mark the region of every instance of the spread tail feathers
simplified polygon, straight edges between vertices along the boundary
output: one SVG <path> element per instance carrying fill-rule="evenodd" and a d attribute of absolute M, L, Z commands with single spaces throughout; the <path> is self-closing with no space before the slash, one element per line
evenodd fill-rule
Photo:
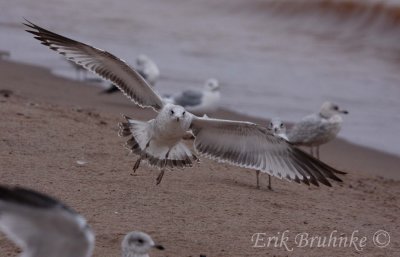
<path fill-rule="evenodd" d="M 181 141 L 171 147 L 162 144 L 162 142 L 157 142 L 156 140 L 152 140 L 149 130 L 150 123 L 134 120 L 128 117 L 124 116 L 127 122 L 123 122 L 119 123 L 119 136 L 124 137 L 130 136 L 130 139 L 127 141 L 125 146 L 134 153 L 140 156 L 142 160 L 146 160 L 150 166 L 161 168 L 167 167 L 171 168 L 176 167 L 192 167 L 192 159 L 196 161 L 196 158 L 186 146 Z"/>

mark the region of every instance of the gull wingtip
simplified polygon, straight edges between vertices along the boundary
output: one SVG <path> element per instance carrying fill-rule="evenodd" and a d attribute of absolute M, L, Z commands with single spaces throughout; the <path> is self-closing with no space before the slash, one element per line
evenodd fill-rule
<path fill-rule="evenodd" d="M 26 18 L 24 17 L 23 16 L 24 22 L 22 22 L 23 25 L 33 28 L 35 28 L 36 25 Z"/>

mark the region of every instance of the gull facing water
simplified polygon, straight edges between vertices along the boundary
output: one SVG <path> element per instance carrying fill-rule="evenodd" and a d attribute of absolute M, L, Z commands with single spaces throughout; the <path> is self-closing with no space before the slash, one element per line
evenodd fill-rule
<path fill-rule="evenodd" d="M 310 156 L 292 145 L 285 140 L 273 134 L 266 128 L 250 122 L 215 119 L 204 117 L 199 117 L 187 111 L 181 106 L 163 102 L 161 98 L 136 70 L 117 57 L 105 51 L 51 32 L 27 21 L 28 32 L 32 33 L 42 44 L 63 55 L 68 59 L 82 66 L 116 85 L 129 99 L 142 108 L 152 108 L 159 113 L 154 119 L 147 121 L 139 121 L 126 117 L 126 122 L 120 124 L 120 135 L 130 137 L 126 146 L 134 153 L 139 156 L 139 161 L 144 160 L 151 166 L 159 168 L 161 172 L 157 178 L 157 185 L 161 182 L 166 168 L 185 167 L 192 166 L 192 161 L 198 159 L 183 142 L 183 138 L 190 130 L 194 136 L 194 149 L 204 157 L 238 166 L 264 171 L 273 171 L 274 176 L 291 180 L 301 183 L 318 185 L 321 183 L 331 187 L 329 180 L 342 181 L 336 174 L 341 172 Z"/>
<path fill-rule="evenodd" d="M 215 112 L 219 108 L 221 96 L 220 92 L 220 88 L 218 80 L 210 78 L 206 81 L 203 90 L 186 90 L 176 95 L 169 97 L 164 98 L 164 101 L 167 102 L 184 107 L 188 111 L 194 114 L 201 116 L 205 114 L 209 114 Z"/>
<path fill-rule="evenodd" d="M 324 144 L 334 139 L 335 139 L 341 128 L 341 124 L 343 120 L 340 114 L 348 114 L 348 110 L 341 110 L 338 105 L 330 102 L 324 102 L 319 112 L 307 116 L 303 118 L 300 122 L 296 123 L 292 129 L 288 132 L 287 136 L 290 142 L 296 145 L 305 146 L 310 147 L 310 152 L 314 157 L 313 147 L 317 147 L 316 148 L 315 156 L 319 159 L 319 149 L 320 145 Z"/>
<path fill-rule="evenodd" d="M 47 195 L 28 189 L 17 187 L 0 186 L 0 230 L 23 251 L 20 257 L 88 257 L 92 256 L 95 242 L 95 236 L 84 217 L 79 214 L 72 209 L 61 202 Z M 138 232 L 134 231 L 127 234 L 122 242 L 122 257 L 149 257 L 148 253 L 152 248 L 165 249 L 160 245 L 156 245 L 153 241 L 150 236 L 142 232 Z"/>
<path fill-rule="evenodd" d="M 137 71 L 150 85 L 155 86 L 156 83 L 160 75 L 160 72 L 158 67 L 154 61 L 147 56 L 143 54 L 141 54 L 137 57 L 136 62 L 136 69 Z M 103 93 L 110 94 L 114 93 L 119 91 L 118 87 L 112 84 L 109 88 L 103 91 Z"/>

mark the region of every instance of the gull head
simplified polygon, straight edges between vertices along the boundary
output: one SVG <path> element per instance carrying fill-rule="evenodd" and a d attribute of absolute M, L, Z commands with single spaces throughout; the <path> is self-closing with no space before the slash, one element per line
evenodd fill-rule
<path fill-rule="evenodd" d="M 286 133 L 286 127 L 282 120 L 278 118 L 275 118 L 271 120 L 269 124 L 269 129 L 275 134 L 279 134 Z"/>
<path fill-rule="evenodd" d="M 205 90 L 208 91 L 212 92 L 216 92 L 220 90 L 220 86 L 218 80 L 211 78 L 207 80 L 205 84 Z"/>
<path fill-rule="evenodd" d="M 283 138 L 287 139 L 286 136 L 286 127 L 282 120 L 278 118 L 275 118 L 270 121 L 268 128 L 274 135 L 279 136 Z"/>
<path fill-rule="evenodd" d="M 333 116 L 337 114 L 346 114 L 350 113 L 346 110 L 340 109 L 341 108 L 337 105 L 331 102 L 327 102 L 324 102 L 320 110 L 320 115 L 325 118 L 330 118 Z"/>
<path fill-rule="evenodd" d="M 147 234 L 142 232 L 134 231 L 129 233 L 128 233 L 124 238 L 121 245 L 123 254 L 122 256 L 147 256 L 148 252 L 152 249 L 155 248 L 160 250 L 164 250 L 164 247 L 161 245 L 155 244 L 151 237 Z"/>
<path fill-rule="evenodd" d="M 160 114 L 163 120 L 168 123 L 174 126 L 175 127 L 179 127 L 186 131 L 189 127 L 191 123 L 193 116 L 192 114 L 185 110 L 185 108 L 181 106 L 168 103 L 164 105 L 164 107 Z"/>
<path fill-rule="evenodd" d="M 149 57 L 143 54 L 141 54 L 137 57 L 136 62 L 138 66 L 143 66 L 148 63 L 150 59 L 149 58 Z"/>

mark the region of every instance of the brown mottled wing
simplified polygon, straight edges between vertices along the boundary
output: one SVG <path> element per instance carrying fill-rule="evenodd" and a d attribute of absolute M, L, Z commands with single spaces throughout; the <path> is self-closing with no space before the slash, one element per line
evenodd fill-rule
<path fill-rule="evenodd" d="M 26 31 L 35 35 L 35 38 L 42 42 L 42 44 L 63 55 L 69 60 L 93 72 L 103 78 L 112 82 L 130 99 L 135 103 L 142 107 L 151 107 L 156 110 L 162 109 L 163 103 L 160 97 L 148 84 L 135 69 L 129 66 L 126 62 L 107 52 L 102 50 L 57 34 L 42 28 L 28 21 L 23 24 L 30 28 Z"/>
<path fill-rule="evenodd" d="M 302 182 L 306 184 L 312 183 L 318 186 L 318 182 L 330 186 L 329 178 L 338 181 L 342 181 L 333 173 L 340 173 L 340 172 L 307 154 L 293 146 L 284 139 L 275 136 L 266 129 L 253 123 L 236 121 L 202 118 L 195 116 L 192 121 L 191 128 L 195 137 L 194 146 L 197 151 L 204 156 L 222 162 L 226 162 L 234 165 L 263 171 L 280 178 L 284 178 L 298 182 Z"/>

